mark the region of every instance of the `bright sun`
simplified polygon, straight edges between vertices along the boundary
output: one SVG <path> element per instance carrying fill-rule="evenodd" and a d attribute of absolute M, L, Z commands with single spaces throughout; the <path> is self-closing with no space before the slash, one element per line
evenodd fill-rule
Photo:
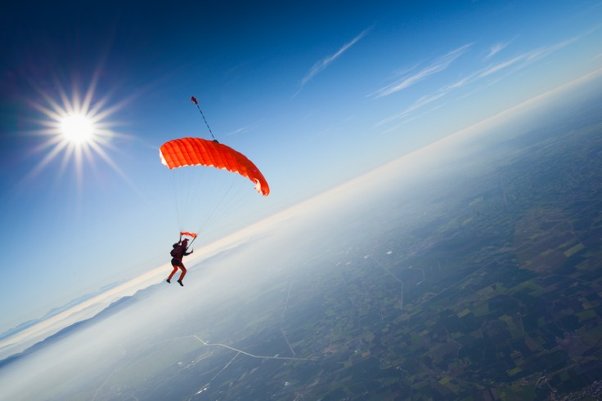
<path fill-rule="evenodd" d="M 46 155 L 41 159 L 32 171 L 30 175 L 36 175 L 58 157 L 62 159 L 60 166 L 63 171 L 69 164 L 74 166 L 77 177 L 80 182 L 83 175 L 84 165 L 88 164 L 94 169 L 96 158 L 101 159 L 120 175 L 124 175 L 105 150 L 111 147 L 111 140 L 120 135 L 111 130 L 112 124 L 106 119 L 121 108 L 119 104 L 107 107 L 107 98 L 102 98 L 94 101 L 94 92 L 96 85 L 96 76 L 86 91 L 83 95 L 75 89 L 70 97 L 62 88 L 58 87 L 58 96 L 54 97 L 45 92 L 40 92 L 41 98 L 45 100 L 45 104 L 32 102 L 32 106 L 42 113 L 46 117 L 38 122 L 43 128 L 36 132 L 47 138 L 38 148 L 39 151 L 47 151 Z"/>
<path fill-rule="evenodd" d="M 83 114 L 68 114 L 61 118 L 59 122 L 60 131 L 64 139 L 70 143 L 77 145 L 86 144 L 94 141 L 95 131 L 95 127 L 93 121 L 87 116 Z"/>

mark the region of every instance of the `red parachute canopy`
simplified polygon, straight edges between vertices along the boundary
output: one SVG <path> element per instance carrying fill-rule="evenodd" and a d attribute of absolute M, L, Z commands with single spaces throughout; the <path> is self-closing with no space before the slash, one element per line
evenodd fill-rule
<path fill-rule="evenodd" d="M 197 234 L 192 232 L 183 231 L 179 233 L 181 234 L 179 235 L 184 236 L 188 236 L 192 238 L 196 238 L 197 236 Z"/>
<path fill-rule="evenodd" d="M 169 141 L 160 146 L 160 154 L 162 163 L 171 169 L 180 167 L 191 166 L 205 166 L 218 168 L 227 170 L 245 177 L 255 183 L 256 190 L 266 197 L 270 191 L 267 181 L 259 170 L 247 157 L 233 149 L 216 141 L 193 137 L 187 137 Z"/>

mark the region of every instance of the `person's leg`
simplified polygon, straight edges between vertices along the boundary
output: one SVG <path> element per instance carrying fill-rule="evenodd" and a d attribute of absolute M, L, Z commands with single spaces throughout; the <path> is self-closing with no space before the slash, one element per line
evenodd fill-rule
<path fill-rule="evenodd" d="M 187 272 L 187 269 L 183 266 L 185 265 L 181 265 L 180 267 L 181 271 L 182 271 L 178 280 L 179 284 L 183 286 L 182 281 Z"/>
<path fill-rule="evenodd" d="M 168 284 L 178 269 L 178 266 L 175 266 L 174 264 L 172 272 L 169 275 L 167 279 Z"/>

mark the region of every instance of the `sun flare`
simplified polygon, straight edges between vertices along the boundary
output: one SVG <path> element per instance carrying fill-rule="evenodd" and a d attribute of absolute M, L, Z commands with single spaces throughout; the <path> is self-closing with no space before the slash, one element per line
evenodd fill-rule
<path fill-rule="evenodd" d="M 94 78 L 87 90 L 83 95 L 75 89 L 70 96 L 60 87 L 57 91 L 57 96 L 52 96 L 46 92 L 39 92 L 44 103 L 32 103 L 32 106 L 43 114 L 45 118 L 38 123 L 44 128 L 36 132 L 48 138 L 36 149 L 46 153 L 30 174 L 35 175 L 59 157 L 61 160 L 61 171 L 69 165 L 73 165 L 78 180 L 82 179 L 84 167 L 87 163 L 95 170 L 96 159 L 100 159 L 110 166 L 116 172 L 123 176 L 122 172 L 107 153 L 107 149 L 111 148 L 113 139 L 120 136 L 111 129 L 112 125 L 107 119 L 122 107 L 118 104 L 107 106 L 108 98 L 95 99 L 95 92 L 96 83 Z"/>

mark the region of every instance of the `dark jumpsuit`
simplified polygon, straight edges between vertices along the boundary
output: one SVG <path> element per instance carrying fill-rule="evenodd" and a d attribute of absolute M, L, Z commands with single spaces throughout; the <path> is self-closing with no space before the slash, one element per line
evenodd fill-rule
<path fill-rule="evenodd" d="M 173 267 L 172 271 L 168 277 L 168 282 L 179 269 L 183 270 L 178 280 L 178 281 L 182 281 L 187 272 L 187 270 L 184 265 L 182 261 L 183 256 L 189 255 L 193 252 L 186 252 L 186 247 L 183 243 L 180 242 L 173 244 L 172 257 L 171 263 Z"/>

